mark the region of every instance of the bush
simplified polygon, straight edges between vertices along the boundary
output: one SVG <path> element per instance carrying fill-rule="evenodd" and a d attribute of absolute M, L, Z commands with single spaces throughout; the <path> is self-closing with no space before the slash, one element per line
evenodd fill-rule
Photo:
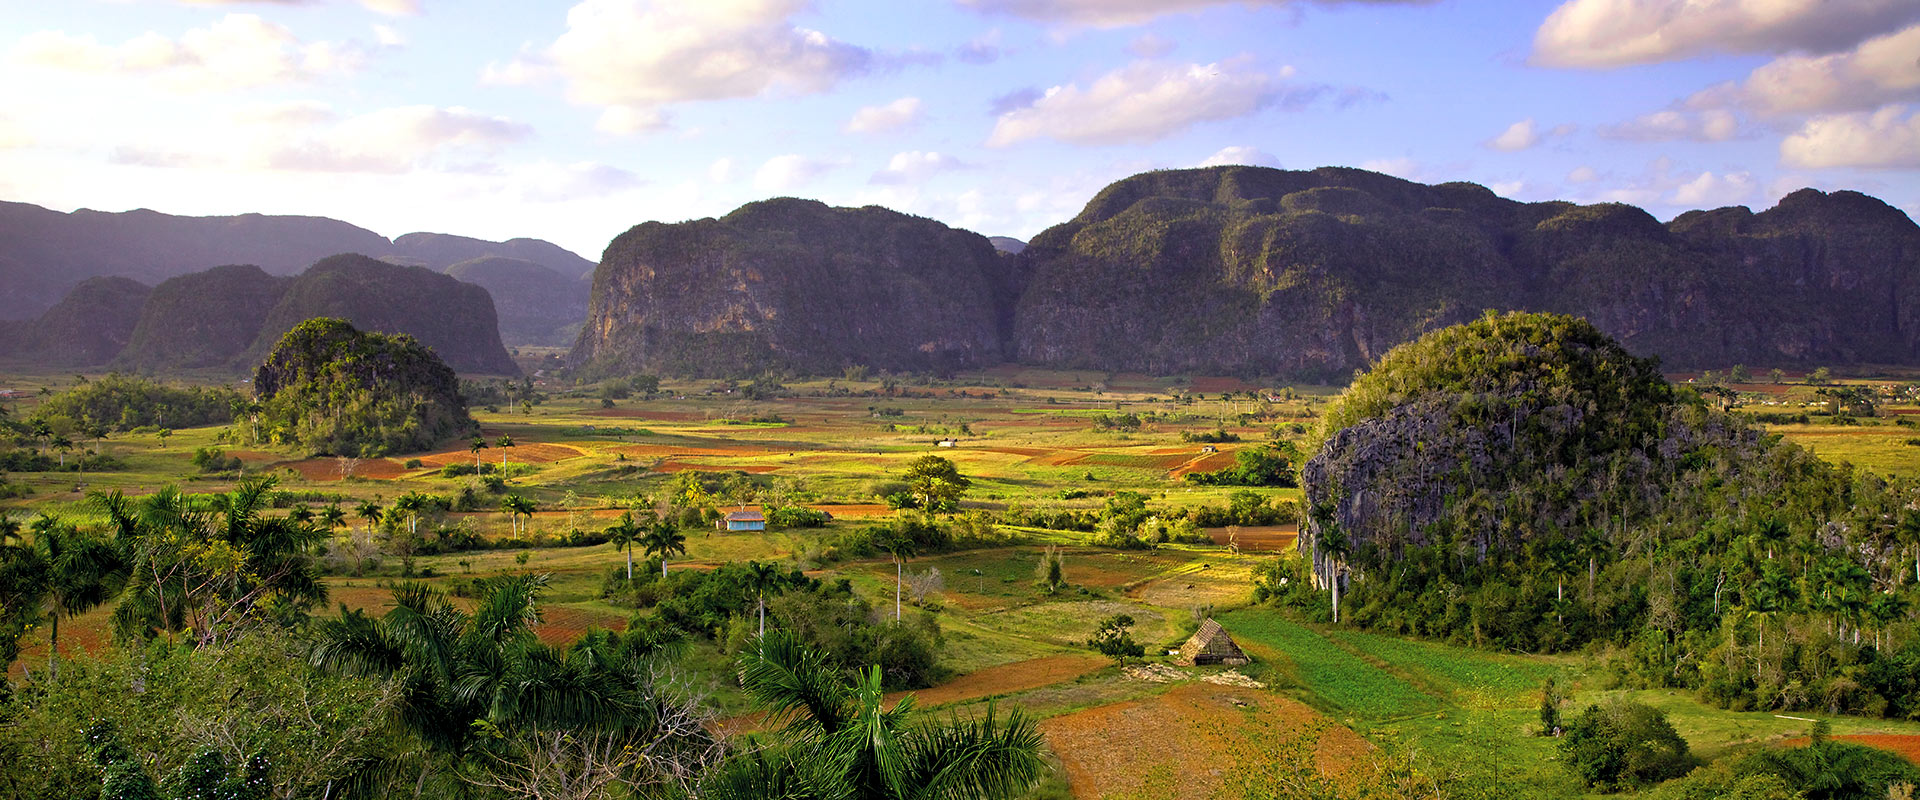
<path fill-rule="evenodd" d="M 242 469 L 243 463 L 238 457 L 226 456 L 222 450 L 211 448 L 203 447 L 196 450 L 191 460 L 194 466 L 204 473 L 210 473 L 236 471 Z"/>
<path fill-rule="evenodd" d="M 1605 706 L 1591 705 L 1582 713 L 1568 722 L 1559 745 L 1569 768 L 1590 786 L 1609 791 L 1648 785 L 1684 774 L 1696 764 L 1687 743 L 1668 722 L 1664 712 L 1644 704 L 1633 702 L 1614 702 Z"/>

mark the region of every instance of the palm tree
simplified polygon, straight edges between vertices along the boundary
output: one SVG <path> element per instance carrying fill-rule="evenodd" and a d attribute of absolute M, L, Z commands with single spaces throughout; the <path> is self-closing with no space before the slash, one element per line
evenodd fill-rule
<path fill-rule="evenodd" d="M 624 551 L 626 555 L 627 576 L 630 583 L 634 579 L 633 570 L 632 547 L 642 534 L 641 526 L 636 525 L 631 511 L 623 513 L 617 522 L 604 530 L 616 550 Z"/>
<path fill-rule="evenodd" d="M 39 606 L 49 621 L 49 672 L 58 675 L 60 617 L 83 613 L 106 602 L 117 589 L 125 573 L 125 563 L 119 548 L 108 541 L 43 513 L 32 525 L 34 536 L 29 544 L 8 546 L 4 559 L 12 588 L 9 593 L 18 593 L 22 608 Z"/>
<path fill-rule="evenodd" d="M 385 515 L 382 508 L 376 501 L 366 500 L 358 504 L 355 513 L 365 523 L 368 534 L 371 535 L 373 526 L 379 524 Z"/>
<path fill-rule="evenodd" d="M 739 671 L 742 684 L 775 724 L 785 724 L 774 747 L 744 752 L 705 776 L 701 796 L 722 800 L 738 798 L 848 798 L 852 800 L 904 800 L 908 798 L 975 798 L 993 800 L 1018 796 L 1029 789 L 1046 768 L 1040 754 L 1042 740 L 1033 723 L 1017 711 L 998 721 L 992 704 L 976 719 L 912 725 L 914 703 L 910 695 L 890 709 L 884 707 L 880 668 L 872 667 L 848 685 L 823 654 L 801 644 L 798 639 L 777 630 L 740 655 Z"/>
<path fill-rule="evenodd" d="M 520 521 L 523 516 L 529 524 L 532 517 L 537 511 L 537 505 L 531 500 L 520 495 L 507 495 L 502 502 L 502 510 L 510 515 L 510 520 L 514 525 L 513 538 L 518 539 L 523 531 Z"/>
<path fill-rule="evenodd" d="M 429 498 L 422 493 L 410 491 L 396 499 L 393 510 L 406 515 L 410 535 L 417 533 L 417 524 L 421 515 L 429 505 Z"/>
<path fill-rule="evenodd" d="M 495 445 L 502 449 L 502 477 L 505 477 L 507 465 L 507 449 L 515 447 L 515 443 L 510 436 L 504 434 L 499 437 Z"/>
<path fill-rule="evenodd" d="M 330 532 L 336 529 L 346 526 L 346 515 L 344 510 L 335 502 L 323 509 L 320 513 L 320 518 Z"/>
<path fill-rule="evenodd" d="M 687 552 L 685 545 L 686 538 L 674 521 L 660 520 L 650 526 L 641 542 L 644 551 L 651 556 L 658 556 L 662 562 L 662 577 L 667 575 L 667 557 L 676 553 L 683 555 Z"/>
<path fill-rule="evenodd" d="M 917 555 L 917 545 L 911 538 L 902 533 L 894 531 L 881 542 L 881 547 L 890 553 L 896 565 L 896 625 L 901 621 L 901 598 L 903 583 L 903 568 L 904 560 Z"/>
<path fill-rule="evenodd" d="M 775 564 L 752 561 L 747 566 L 747 579 L 749 587 L 756 592 L 759 622 L 759 636 L 765 637 L 765 596 L 768 590 L 777 587 L 780 575 Z"/>
<path fill-rule="evenodd" d="M 483 437 L 475 436 L 469 444 L 470 451 L 474 454 L 476 474 L 480 466 L 480 452 L 488 447 L 488 443 Z"/>

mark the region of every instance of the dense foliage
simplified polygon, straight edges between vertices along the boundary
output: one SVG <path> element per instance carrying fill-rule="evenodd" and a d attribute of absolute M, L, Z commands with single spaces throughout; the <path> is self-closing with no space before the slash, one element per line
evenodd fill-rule
<path fill-rule="evenodd" d="M 315 453 L 351 456 L 377 456 L 428 449 L 447 437 L 473 434 L 477 429 L 464 404 L 454 372 L 432 352 L 409 336 L 361 332 L 342 320 L 317 317 L 290 330 L 256 372 L 255 387 L 260 403 L 255 421 L 245 429 L 252 439 L 279 445 L 297 445 Z"/>
<path fill-rule="evenodd" d="M 1521 650 L 1558 650 L 1600 643 L 1618 647 L 1617 670 L 1630 683 L 1696 688 L 1720 704 L 1910 716 L 1920 710 L 1912 604 L 1920 573 L 1920 496 L 1912 484 L 1832 466 L 1664 383 L 1649 362 L 1631 357 L 1585 322 L 1567 317 L 1513 314 L 1487 317 L 1395 349 L 1326 413 L 1325 444 L 1302 472 L 1309 513 L 1300 543 L 1310 565 L 1299 575 L 1276 563 L 1263 578 L 1260 592 L 1362 626 Z"/>
<path fill-rule="evenodd" d="M 28 423 L 45 423 L 56 432 L 71 433 L 78 424 L 99 425 L 109 430 L 123 432 L 146 426 L 165 428 L 186 428 L 226 423 L 231 420 L 236 403 L 244 399 L 237 391 L 223 387 L 183 386 L 170 385 L 145 378 L 114 373 L 83 383 L 47 398 L 35 408 Z"/>
<path fill-rule="evenodd" d="M 1648 785 L 1684 774 L 1695 765 L 1689 746 L 1659 710 L 1641 703 L 1615 702 L 1605 706 L 1592 705 L 1568 721 L 1559 745 L 1569 768 L 1591 786 L 1606 790 Z"/>

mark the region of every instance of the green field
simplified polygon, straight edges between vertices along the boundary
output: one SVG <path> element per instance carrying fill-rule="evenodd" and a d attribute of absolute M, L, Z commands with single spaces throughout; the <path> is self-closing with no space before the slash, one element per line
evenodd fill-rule
<path fill-rule="evenodd" d="M 1310 427 L 1333 390 L 1298 386 L 1300 399 L 1275 405 L 1243 399 L 1176 402 L 1193 380 L 1002 370 L 885 391 L 879 381 L 799 381 L 779 400 L 747 401 L 709 383 L 677 383 L 653 401 L 554 396 L 528 414 L 478 411 L 485 437 L 511 436 L 517 446 L 482 450 L 481 460 L 511 464 L 509 491 L 534 499 L 540 509 L 519 541 L 491 495 L 479 511 L 453 513 L 433 523 L 474 532 L 493 549 L 404 556 L 371 545 L 359 519 L 337 533 L 327 558 L 334 602 L 378 610 L 395 583 L 414 578 L 450 590 L 478 577 L 528 570 L 551 575 L 540 635 L 562 643 L 593 627 L 623 628 L 633 611 L 603 599 L 607 577 L 624 569 L 624 556 L 609 546 L 559 546 L 569 533 L 599 530 L 689 469 L 710 479 L 720 508 L 779 501 L 829 510 L 836 518 L 826 529 L 748 533 L 693 529 L 669 570 L 702 569 L 745 560 L 777 561 L 825 579 L 845 578 L 877 608 L 892 609 L 895 571 L 891 559 L 835 557 L 837 537 L 890 514 L 881 497 L 910 460 L 931 453 L 951 458 L 974 483 L 962 511 L 1097 511 L 1113 490 L 1143 492 L 1154 511 L 1224 504 L 1234 488 L 1197 486 L 1173 478 L 1179 470 L 1231 464 L 1232 452 Z M 920 575 L 937 568 L 944 584 L 907 613 L 931 613 L 944 633 L 943 663 L 959 688 L 983 669 L 1007 670 L 1011 684 L 958 691 L 942 704 L 958 708 L 992 696 L 1050 720 L 1163 697 L 1176 686 L 1128 679 L 1112 668 L 1078 669 L 1021 683 L 1021 665 L 1087 652 L 1084 642 L 1102 618 L 1126 612 L 1150 656 L 1179 645 L 1208 606 L 1258 661 L 1244 672 L 1373 742 L 1420 751 L 1470 780 L 1529 788 L 1534 796 L 1578 796 L 1582 790 L 1557 762 L 1552 740 L 1533 735 L 1539 686 L 1551 676 L 1573 687 L 1576 707 L 1606 695 L 1589 660 L 1502 654 L 1297 622 L 1271 609 L 1251 608 L 1251 569 L 1270 554 L 1236 554 L 1216 545 L 1181 544 L 1131 552 L 1091 547 L 1092 533 L 1003 526 L 1005 545 L 911 557 L 904 569 Z M 390 501 L 409 490 L 449 496 L 476 486 L 471 478 L 441 476 L 440 465 L 472 463 L 474 455 L 456 442 L 434 452 L 345 464 L 296 452 L 230 448 L 217 427 L 109 437 L 96 446 L 124 462 L 125 469 L 94 473 L 17 473 L 7 478 L 32 494 L 0 503 L 16 519 L 45 512 L 98 523 L 88 492 L 116 489 L 139 495 L 168 484 L 207 494 L 233 488 L 234 476 L 200 476 L 189 461 L 198 447 L 225 447 L 244 461 L 246 474 L 269 474 L 309 507 Z M 1807 722 L 1708 708 L 1684 693 L 1636 692 L 1635 697 L 1665 708 L 1699 753 L 1713 757 L 1803 734 Z M 1779 431 L 1828 457 L 1890 472 L 1915 473 L 1920 449 L 1904 442 L 1916 429 L 1880 419 L 1853 426 L 1789 425 Z M 709 681 L 724 714 L 746 711 L 717 648 L 703 642 L 683 654 L 685 668 Z M 63 622 L 63 649 L 105 647 L 107 608 Z M 1049 544 L 1063 549 L 1067 589 L 1048 597 L 1034 585 L 1041 551 Z M 1092 415 L 1151 412 L 1161 420 L 1129 432 L 1095 431 Z M 1920 734 L 1920 725 L 1836 718 L 1835 732 Z M 1238 437 L 1212 454 L 1184 436 L 1218 429 Z M 72 376 L 15 377 L 14 389 L 70 386 Z M 30 635 L 14 675 L 45 657 L 45 639 Z M 1298 499 L 1297 489 L 1260 489 L 1268 498 Z M 32 413 L 31 395 L 9 408 L 16 416 Z M 732 424 L 776 415 L 785 422 Z"/>

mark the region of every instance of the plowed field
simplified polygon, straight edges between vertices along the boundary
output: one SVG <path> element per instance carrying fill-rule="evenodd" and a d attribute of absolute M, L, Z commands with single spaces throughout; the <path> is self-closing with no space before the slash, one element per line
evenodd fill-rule
<path fill-rule="evenodd" d="M 1117 795 L 1195 800 L 1239 797 L 1248 773 L 1271 765 L 1270 755 L 1318 724 L 1325 725 L 1314 751 L 1315 766 L 1324 774 L 1335 775 L 1372 748 L 1350 729 L 1326 723 L 1309 707 L 1266 691 L 1201 683 L 1182 684 L 1157 697 L 1107 705 L 1042 721 L 1039 728 L 1065 768 L 1073 797 L 1085 800 Z"/>

